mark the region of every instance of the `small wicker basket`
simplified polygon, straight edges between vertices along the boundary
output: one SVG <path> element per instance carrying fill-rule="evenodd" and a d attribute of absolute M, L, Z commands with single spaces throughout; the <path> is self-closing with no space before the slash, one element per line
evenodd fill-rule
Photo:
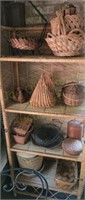
<path fill-rule="evenodd" d="M 72 189 L 75 185 L 77 181 L 78 176 L 78 172 L 77 163 L 70 161 L 59 160 L 58 162 L 56 174 L 55 181 L 56 187 L 59 189 L 67 190 L 68 188 L 68 190 Z"/>
<path fill-rule="evenodd" d="M 33 155 L 32 155 L 24 153 L 18 153 L 20 152 L 16 153 L 17 157 L 20 167 L 33 169 L 38 170 L 41 168 L 43 161 L 43 157 L 41 156 L 35 155 L 37 156 Z"/>
<path fill-rule="evenodd" d="M 75 82 L 73 82 L 65 84 L 63 88 L 62 87 L 62 92 L 63 100 L 66 105 L 73 106 L 79 106 L 84 100 L 84 95 L 85 97 L 84 92 L 84 86 Z"/>

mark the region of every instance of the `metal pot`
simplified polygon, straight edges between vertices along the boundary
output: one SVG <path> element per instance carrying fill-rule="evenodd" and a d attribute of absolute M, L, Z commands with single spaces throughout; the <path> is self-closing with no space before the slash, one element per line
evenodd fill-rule
<path fill-rule="evenodd" d="M 84 131 L 84 129 L 83 122 L 78 120 L 77 120 L 73 119 L 75 120 L 70 120 L 67 125 L 67 137 L 78 139 L 81 139 L 83 135 Z"/>

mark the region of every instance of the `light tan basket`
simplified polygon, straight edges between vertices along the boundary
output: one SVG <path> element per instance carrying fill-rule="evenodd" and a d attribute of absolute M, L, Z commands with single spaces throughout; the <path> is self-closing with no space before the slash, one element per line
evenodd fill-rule
<path fill-rule="evenodd" d="M 30 102 L 30 105 L 34 107 L 44 108 L 53 107 L 55 106 L 57 101 L 56 97 L 55 88 L 49 76 L 45 73 L 43 73 L 40 78 L 33 92 L 29 102 Z"/>
<path fill-rule="evenodd" d="M 24 153 L 18 153 L 20 152 L 16 153 L 17 157 L 20 167 L 33 169 L 38 170 L 41 168 L 43 161 L 43 157 L 41 156 L 35 155 L 37 156 L 33 155 L 32 155 Z"/>
<path fill-rule="evenodd" d="M 55 36 L 50 33 L 47 34 L 47 38 L 44 40 L 46 40 L 48 45 L 52 51 L 55 56 L 72 56 L 81 55 L 84 44 L 84 34 L 82 30 L 75 29 L 71 31 L 70 30 L 69 34 L 65 35 L 67 34 Z"/>
<path fill-rule="evenodd" d="M 79 15 L 66 15 L 64 18 L 66 27 L 68 32 L 76 28 L 78 29 L 82 29 L 83 31 L 84 26 L 84 22 L 83 18 Z"/>

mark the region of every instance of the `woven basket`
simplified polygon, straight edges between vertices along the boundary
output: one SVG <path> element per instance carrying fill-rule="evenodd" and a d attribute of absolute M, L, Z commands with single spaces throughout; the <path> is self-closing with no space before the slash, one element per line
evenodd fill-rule
<path fill-rule="evenodd" d="M 19 49 L 22 50 L 34 50 L 38 48 L 39 44 L 37 39 L 33 38 L 29 37 L 31 38 L 25 39 L 27 38 L 14 38 L 10 39 L 10 42 L 13 48 Z"/>
<path fill-rule="evenodd" d="M 36 156 L 38 155 L 34 156 L 36 155 L 31 155 L 24 153 L 18 153 L 20 152 L 16 153 L 17 157 L 20 167 L 33 169 L 38 170 L 41 168 L 43 161 L 43 157 L 41 156 Z"/>
<path fill-rule="evenodd" d="M 79 15 L 66 15 L 64 18 L 66 27 L 68 32 L 76 28 L 78 29 L 82 29 L 83 31 L 84 26 L 84 22 L 83 18 Z"/>
<path fill-rule="evenodd" d="M 64 151 L 68 154 L 72 156 L 77 156 L 81 153 L 83 148 L 83 144 L 82 144 L 81 140 L 70 138 L 65 138 L 62 143 L 62 147 Z"/>
<path fill-rule="evenodd" d="M 63 100 L 66 105 L 73 106 L 79 106 L 84 100 L 84 86 L 79 84 L 75 82 L 70 82 L 72 83 L 69 83 L 65 85 L 64 86 L 62 90 L 62 92 Z"/>
<path fill-rule="evenodd" d="M 36 86 L 30 99 L 30 105 L 34 107 L 42 108 L 46 108 L 55 106 L 56 104 L 56 97 L 55 88 L 49 76 L 45 73 L 43 73 L 40 78 Z"/>
<path fill-rule="evenodd" d="M 56 187 L 59 189 L 67 190 L 68 188 L 68 190 L 72 189 L 75 185 L 77 181 L 78 176 L 78 172 L 77 163 L 70 161 L 59 160 L 58 162 L 56 174 L 55 181 Z"/>
<path fill-rule="evenodd" d="M 31 118 L 27 117 L 21 117 L 17 118 L 13 121 L 12 126 L 12 130 L 14 133 L 15 134 L 21 136 L 25 136 L 28 131 L 32 125 L 33 121 Z"/>
<path fill-rule="evenodd" d="M 30 136 L 31 132 L 33 131 L 33 127 L 31 127 L 27 132 L 25 135 L 18 135 L 12 134 L 12 136 L 15 142 L 19 144 L 25 144 Z"/>
<path fill-rule="evenodd" d="M 81 55 L 83 46 L 84 44 L 84 34 L 82 30 L 75 29 L 71 31 L 70 30 L 69 34 L 65 35 L 66 34 L 62 35 L 55 36 L 50 33 L 47 34 L 47 38 L 44 40 L 46 40 L 48 45 L 52 51 L 55 56 L 72 56 Z"/>

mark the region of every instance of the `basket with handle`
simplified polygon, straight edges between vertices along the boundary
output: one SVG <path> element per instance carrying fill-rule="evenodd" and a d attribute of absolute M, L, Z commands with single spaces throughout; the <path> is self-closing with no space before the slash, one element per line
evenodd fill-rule
<path fill-rule="evenodd" d="M 84 34 L 83 30 L 82 30 L 78 28 L 76 28 L 72 30 L 68 33 L 67 27 L 66 27 L 64 18 L 62 10 L 61 9 L 57 11 L 57 15 L 56 20 L 54 19 L 55 20 L 51 22 L 51 32 L 53 33 L 47 33 L 47 37 L 45 39 L 48 45 L 52 51 L 55 56 L 71 56 L 80 55 L 82 52 L 84 44 Z"/>
<path fill-rule="evenodd" d="M 80 55 L 82 52 L 83 47 L 84 43 L 84 35 L 83 31 L 78 29 L 75 29 L 71 31 L 70 30 L 69 34 L 67 34 L 55 36 L 50 33 L 47 34 L 47 36 L 46 40 L 48 44 L 48 45 L 51 49 L 54 55 L 57 56 L 73 56 Z"/>
<path fill-rule="evenodd" d="M 82 29 L 83 31 L 84 27 L 84 19 L 81 14 L 82 13 L 77 13 L 76 8 L 75 6 L 68 4 L 70 3 L 65 2 L 62 7 L 62 8 L 56 11 L 56 17 L 55 17 L 50 20 L 51 30 L 52 34 L 56 36 L 57 35 L 58 35 L 60 30 L 61 30 L 61 34 L 63 34 L 63 30 L 65 27 L 66 33 L 67 33 L 72 30 L 76 28 L 78 29 Z"/>

